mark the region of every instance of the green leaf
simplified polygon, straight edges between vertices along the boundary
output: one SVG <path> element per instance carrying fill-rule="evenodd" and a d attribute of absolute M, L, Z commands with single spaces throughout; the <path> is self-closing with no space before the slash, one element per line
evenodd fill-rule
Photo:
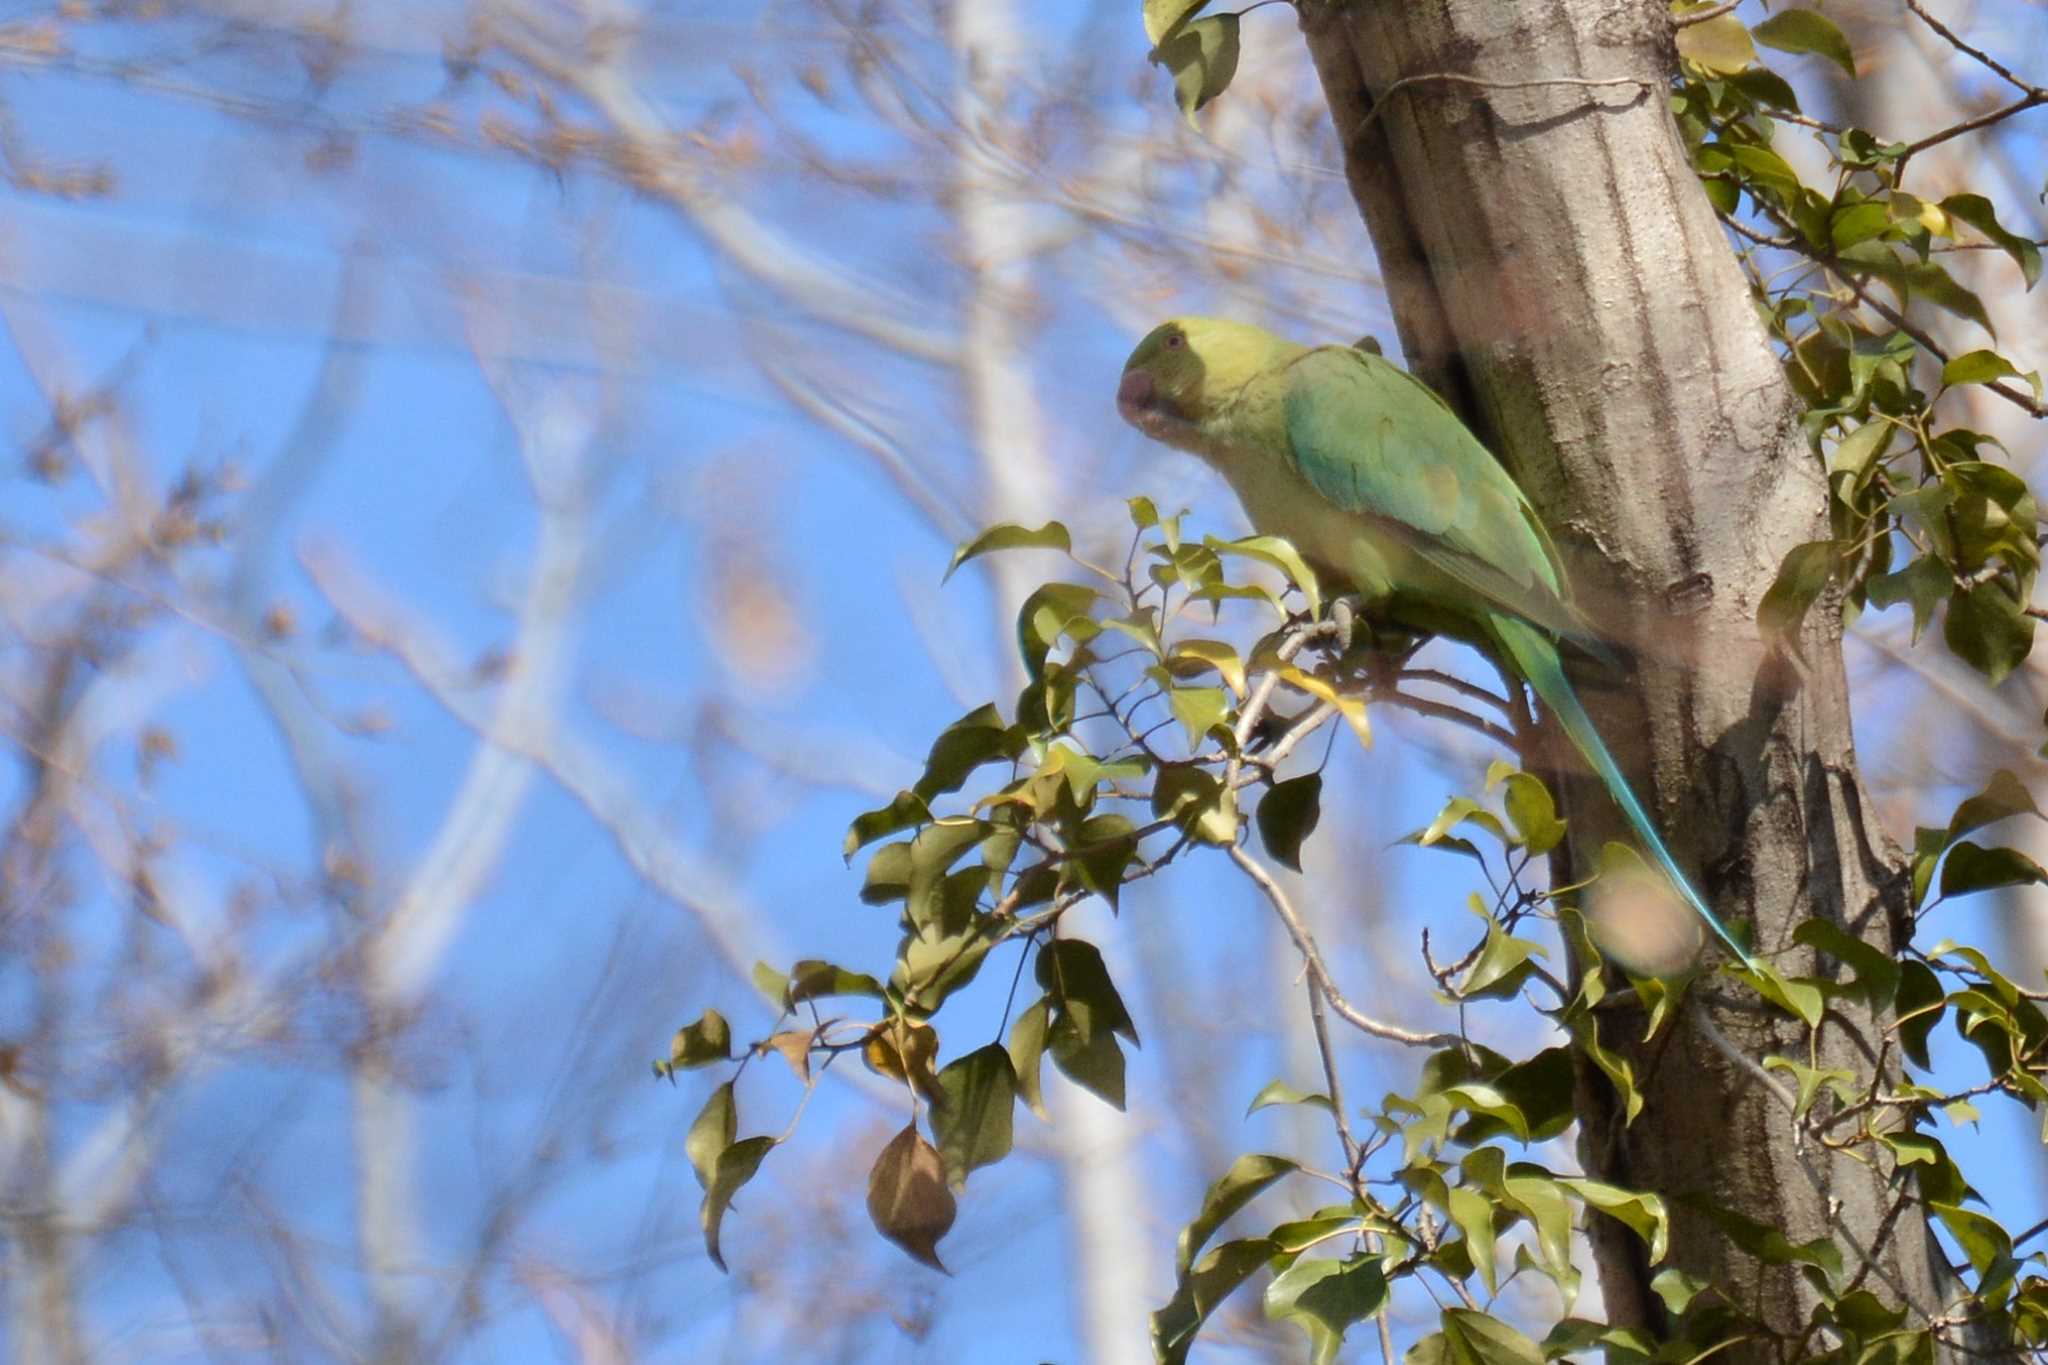
<path fill-rule="evenodd" d="M 1682 59 L 1710 75 L 1727 75 L 1740 72 L 1757 58 L 1748 28 L 1731 15 L 1723 15 L 1679 28 L 1676 34 L 1677 49 Z M 1711 8 L 1711 2 L 1686 5 L 1673 12 L 1679 18 Z"/>
<path fill-rule="evenodd" d="M 666 1070 L 690 1069 L 732 1059 L 730 1027 L 724 1017 L 715 1009 L 707 1009 L 697 1020 L 677 1031 L 673 1038 Z"/>
<path fill-rule="evenodd" d="M 1651 1289 L 1663 1302 L 1667 1310 L 1675 1316 L 1684 1314 L 1693 1299 L 1711 1287 L 1708 1282 L 1697 1278 L 1676 1267 L 1667 1267 L 1656 1274 L 1651 1281 Z"/>
<path fill-rule="evenodd" d="M 1303 1104 L 1333 1112 L 1333 1106 L 1328 1094 L 1304 1091 L 1284 1081 L 1276 1079 L 1265 1086 L 1256 1094 L 1245 1112 L 1246 1117 L 1266 1107 Z"/>
<path fill-rule="evenodd" d="M 1281 570 L 1292 583 L 1302 591 L 1311 616 L 1321 616 L 1322 604 L 1317 576 L 1291 543 L 1279 537 L 1256 535 L 1226 542 L 1213 537 L 1206 537 L 1203 544 L 1219 555 L 1247 557 Z"/>
<path fill-rule="evenodd" d="M 1530 958 L 1545 953 L 1539 944 L 1508 935 L 1486 913 L 1475 894 L 1472 906 L 1487 922 L 1487 938 L 1478 960 L 1456 989 L 1456 998 L 1461 1000 L 1480 999 L 1513 999 L 1529 973 Z"/>
<path fill-rule="evenodd" d="M 1957 194 L 1943 199 L 1938 205 L 1945 213 L 1974 227 L 2007 253 L 2020 267 L 2026 287 L 2031 290 L 2041 274 L 2041 254 L 2037 244 L 2025 237 L 2011 232 L 1998 223 L 1992 203 L 1983 196 L 1975 194 Z"/>
<path fill-rule="evenodd" d="M 717 1157 L 710 1182 L 700 1207 L 700 1218 L 709 1258 L 722 1272 L 727 1269 L 720 1246 L 722 1220 L 736 1192 L 753 1178 L 766 1154 L 777 1142 L 771 1136 L 757 1136 L 729 1144 Z"/>
<path fill-rule="evenodd" d="M 907 934 L 899 947 L 897 966 L 891 977 L 891 986 L 902 999 L 906 1010 L 926 1016 L 937 1011 L 949 996 L 972 982 L 988 952 L 1010 932 L 1008 924 L 985 917 L 966 923 L 953 932 L 943 932 L 934 926 L 930 936 L 918 933 Z"/>
<path fill-rule="evenodd" d="M 1944 365 L 1941 376 L 1942 383 L 1949 386 L 1990 382 L 2003 378 L 2021 376 L 2016 367 L 2002 355 L 1987 349 L 1978 349 L 1955 357 Z M 2034 377 L 2038 392 L 2038 376 Z"/>
<path fill-rule="evenodd" d="M 1195 114 L 1228 87 L 1236 72 L 1240 51 L 1240 15 L 1233 13 L 1194 20 L 1177 28 L 1155 46 L 1150 56 L 1153 63 L 1167 67 L 1174 77 L 1176 101 L 1192 127 Z"/>
<path fill-rule="evenodd" d="M 733 1082 L 727 1081 L 715 1089 L 692 1123 L 685 1140 L 685 1151 L 702 1188 L 708 1191 L 714 1178 L 718 1157 L 733 1144 L 736 1131 L 736 1111 Z"/>
<path fill-rule="evenodd" d="M 1783 158 L 1763 147 L 1736 144 L 1728 149 L 1736 165 L 1745 175 L 1745 179 L 1752 191 L 1759 186 L 1771 191 L 1788 204 L 1799 201 L 1801 184 L 1796 173 Z"/>
<path fill-rule="evenodd" d="M 1113 983 L 1100 952 L 1093 944 L 1077 939 L 1056 939 L 1042 946 L 1035 964 L 1035 978 L 1061 1013 L 1074 1018 L 1085 1036 L 1114 1031 L 1137 1043 L 1138 1033 Z"/>
<path fill-rule="evenodd" d="M 990 528 L 957 549 L 944 575 L 948 579 L 964 562 L 991 552 L 1022 548 L 1050 548 L 1071 554 L 1071 539 L 1066 527 L 1058 521 L 1049 521 L 1044 526 L 1033 529 L 1014 524 L 1000 524 Z"/>
<path fill-rule="evenodd" d="M 1151 805 L 1154 814 L 1171 818 L 1184 831 L 1209 844 L 1226 845 L 1236 842 L 1237 814 L 1234 795 L 1225 789 L 1216 775 L 1191 764 L 1169 764 L 1161 767 L 1155 777 Z"/>
<path fill-rule="evenodd" d="M 885 905 L 904 898 L 908 893 L 912 873 L 911 842 L 906 840 L 889 844 L 877 849 L 868 862 L 859 896 L 863 903 L 871 905 Z M 781 983 L 777 990 L 778 1003 L 786 1000 L 787 982 L 777 975 Z M 756 985 L 762 984 L 757 972 Z"/>
<path fill-rule="evenodd" d="M 1944 1013 L 1945 994 L 1938 977 L 1926 964 L 1910 959 L 1901 964 L 1901 979 L 1894 1006 L 1898 1022 L 1896 1026 L 1902 1052 L 1909 1061 L 1924 1071 L 1931 1067 L 1927 1043 L 1929 1035 Z"/>
<path fill-rule="evenodd" d="M 1655 1194 L 1634 1192 L 1589 1179 L 1559 1178 L 1556 1182 L 1594 1208 L 1621 1222 L 1632 1230 L 1647 1244 L 1650 1263 L 1655 1264 L 1663 1260 L 1668 1250 L 1669 1226 L 1667 1210 L 1661 1198 Z"/>
<path fill-rule="evenodd" d="M 1247 690 L 1246 669 L 1237 651 L 1227 643 L 1208 639 L 1190 639 L 1176 643 L 1165 662 L 1166 669 L 1177 678 L 1204 671 L 1214 671 L 1221 675 L 1237 697 L 1242 698 Z"/>
<path fill-rule="evenodd" d="M 794 965 L 789 975 L 787 998 L 792 1004 L 815 998 L 854 995 L 882 998 L 884 993 L 880 982 L 870 975 L 853 972 L 821 960 L 801 960 Z"/>
<path fill-rule="evenodd" d="M 752 969 L 751 976 L 752 984 L 768 1001 L 780 1010 L 788 1010 L 788 981 L 785 975 L 764 962 L 757 961 Z"/>
<path fill-rule="evenodd" d="M 1446 1193 L 1447 1212 L 1451 1222 L 1462 1232 L 1466 1245 L 1466 1253 L 1490 1295 L 1499 1291 L 1496 1264 L 1496 1240 L 1493 1222 L 1493 1204 L 1481 1191 L 1462 1185 L 1449 1187 Z"/>
<path fill-rule="evenodd" d="M 934 741 L 927 757 L 924 772 L 912 790 L 916 797 L 926 804 L 939 795 L 956 791 L 976 768 L 990 762 L 1015 760 L 1025 751 L 1027 739 L 1014 727 L 1006 725 L 995 705 L 985 704 L 950 724 Z"/>
<path fill-rule="evenodd" d="M 1310 774 L 1276 783 L 1261 799 L 1255 811 L 1255 820 L 1261 843 L 1272 858 L 1293 871 L 1301 872 L 1300 848 L 1319 822 L 1322 779 L 1319 773 Z"/>
<path fill-rule="evenodd" d="M 1052 1003 L 1048 998 L 1042 998 L 1018 1016 L 1011 1028 L 1007 1049 L 1011 1058 L 1020 1096 L 1034 1115 L 1043 1121 L 1050 1121 L 1041 1092 L 1041 1061 L 1046 1045 Z"/>
<path fill-rule="evenodd" d="M 1013 1114 L 1018 1088 L 1017 1074 L 1009 1052 L 1001 1045 L 991 1043 L 952 1062 L 938 1073 L 938 1087 L 944 1102 L 934 1106 L 931 1117 L 934 1136 L 950 1185 L 962 1187 L 972 1170 L 998 1162 L 1010 1153 L 1013 1137 Z"/>
<path fill-rule="evenodd" d="M 1932 555 L 1919 555 L 1902 571 L 1872 577 L 1865 582 L 1867 600 L 1876 608 L 1884 609 L 1902 602 L 1910 602 L 1913 616 L 1912 640 L 1916 642 L 1933 616 L 1934 611 L 1954 590 L 1954 572 L 1949 565 Z"/>
<path fill-rule="evenodd" d="M 1029 595 L 1019 609 L 1017 631 L 1020 653 L 1030 678 L 1034 683 L 1044 681 L 1046 660 L 1053 645 L 1064 635 L 1080 641 L 1091 637 L 1099 631 L 1090 614 L 1099 597 L 1092 587 L 1068 583 L 1046 583 Z"/>
<path fill-rule="evenodd" d="M 932 816 L 924 798 L 909 790 L 899 791 L 889 805 L 862 813 L 851 822 L 843 843 L 843 856 L 848 862 L 858 849 L 878 839 L 928 822 Z"/>
<path fill-rule="evenodd" d="M 1862 199 L 1836 209 L 1830 221 L 1830 237 L 1833 245 L 1838 251 L 1884 234 L 1892 225 L 1888 205 L 1882 200 Z"/>
<path fill-rule="evenodd" d="M 1173 1300 L 1152 1315 L 1151 1324 L 1155 1359 L 1163 1365 L 1182 1365 L 1200 1328 L 1226 1296 L 1272 1259 L 1277 1249 L 1268 1238 L 1250 1238 L 1224 1243 L 1203 1257 L 1200 1262 L 1181 1271 Z"/>
<path fill-rule="evenodd" d="M 1490 1315 L 1475 1310 L 1452 1308 L 1441 1310 L 1441 1331 L 1414 1346 L 1405 1358 L 1410 1365 L 1502 1365 L 1542 1365 L 1544 1356 L 1535 1342 L 1511 1326 Z"/>
<path fill-rule="evenodd" d="M 1223 689 L 1214 687 L 1182 687 L 1169 687 L 1167 697 L 1170 712 L 1181 724 L 1186 732 L 1190 754 L 1199 753 L 1211 727 L 1223 725 L 1229 710 L 1228 699 Z"/>
<path fill-rule="evenodd" d="M 1775 579 L 1760 601 L 1757 612 L 1758 627 L 1766 639 L 1797 649 L 1794 639 L 1808 611 L 1831 579 L 1837 555 L 1833 541 L 1813 541 L 1794 547 L 1786 556 Z"/>
<path fill-rule="evenodd" d="M 1906 267 L 1901 282 L 1917 297 L 1976 323 L 1995 338 L 1996 331 L 1980 298 L 1972 291 L 1957 283 L 1942 265 L 1931 262 L 1923 262 Z"/>
<path fill-rule="evenodd" d="M 870 1172 L 867 1209 L 876 1230 L 916 1260 L 942 1272 L 946 1270 L 936 1254 L 936 1243 L 950 1230 L 956 1215 L 956 1202 L 944 1179 L 944 1168 L 937 1150 L 923 1139 L 913 1122 L 882 1148 Z"/>
<path fill-rule="evenodd" d="M 1892 422 L 1874 418 L 1859 426 L 1838 443 L 1829 460 L 1830 473 L 1851 473 L 1855 485 L 1860 487 L 1868 478 L 1875 463 L 1880 459 L 1896 428 Z"/>
<path fill-rule="evenodd" d="M 2033 884 L 2048 884 L 2048 871 L 2026 855 L 2008 847 L 1985 848 L 1966 840 L 1953 845 L 1942 866 L 1940 893 L 1944 898 L 1995 888 Z"/>
<path fill-rule="evenodd" d="M 1177 1245 L 1177 1274 L 1185 1280 L 1196 1255 L 1223 1223 L 1271 1185 L 1298 1169 L 1297 1163 L 1287 1158 L 1261 1154 L 1246 1154 L 1237 1158 L 1226 1172 L 1208 1188 L 1196 1217 L 1182 1229 Z"/>
<path fill-rule="evenodd" d="M 2000 820 L 2022 814 L 2045 818 L 2027 788 L 2010 770 L 2000 769 L 1995 772 L 1983 791 L 1964 800 L 1953 814 L 1947 832 L 1950 840 Z"/>
<path fill-rule="evenodd" d="M 2005 588 L 1996 582 L 1985 582 L 1952 594 L 1944 624 L 1944 639 L 1952 653 L 1984 674 L 1988 683 L 1995 687 L 2024 662 L 2031 651 L 2035 624 Z"/>
<path fill-rule="evenodd" d="M 1756 42 L 1781 51 L 1819 55 L 1833 62 L 1852 78 L 1857 76 L 1851 47 L 1846 37 L 1832 20 L 1813 10 L 1801 8 L 1787 8 L 1749 29 Z"/>
<path fill-rule="evenodd" d="M 1143 20 L 1148 43 L 1155 46 L 1184 22 L 1206 7 L 1210 0 L 1143 0 Z M 1139 523 L 1140 529 L 1157 523 L 1156 512 L 1150 519 Z M 1148 511 L 1152 505 L 1148 499 L 1134 499 L 1132 503 L 1143 502 Z"/>
<path fill-rule="evenodd" d="M 1887 1008 L 1895 999 L 1900 979 L 1900 964 L 1890 953 L 1855 937 L 1841 925 L 1829 920 L 1809 919 L 1802 922 L 1794 932 L 1794 942 L 1814 947 L 1853 969 L 1856 974 L 1854 991 L 1875 1008 Z"/>
<path fill-rule="evenodd" d="M 1082 824 L 1068 850 L 1072 865 L 1084 886 L 1102 896 L 1114 910 L 1117 906 L 1125 872 L 1137 852 L 1138 845 L 1132 820 L 1119 813 L 1106 813 L 1091 817 Z"/>
<path fill-rule="evenodd" d="M 1515 772 L 1505 778 L 1504 808 L 1530 855 L 1542 856 L 1551 852 L 1562 840 L 1566 831 L 1566 822 L 1558 818 L 1551 793 L 1542 781 L 1525 772 Z"/>
<path fill-rule="evenodd" d="M 1121 1111 L 1125 1106 L 1125 1059 L 1114 1034 L 1108 1031 L 1086 1032 L 1071 1014 L 1061 1013 L 1053 1017 L 1048 1034 L 1049 1048 L 1057 1068 L 1075 1082 Z"/>
<path fill-rule="evenodd" d="M 1333 1365 L 1348 1327 L 1381 1311 L 1390 1300 L 1389 1288 L 1377 1255 L 1362 1254 L 1343 1259 L 1301 1259 L 1274 1278 L 1265 1291 L 1263 1305 L 1267 1318 L 1291 1320 L 1310 1337 L 1312 1365 Z"/>

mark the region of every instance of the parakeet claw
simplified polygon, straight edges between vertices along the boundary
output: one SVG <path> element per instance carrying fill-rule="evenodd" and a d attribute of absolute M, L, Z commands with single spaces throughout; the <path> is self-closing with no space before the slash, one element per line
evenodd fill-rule
<path fill-rule="evenodd" d="M 1339 655 L 1348 654 L 1352 646 L 1357 618 L 1357 612 L 1353 598 L 1341 596 L 1331 600 L 1329 607 L 1330 621 L 1335 630 L 1335 638 Z"/>

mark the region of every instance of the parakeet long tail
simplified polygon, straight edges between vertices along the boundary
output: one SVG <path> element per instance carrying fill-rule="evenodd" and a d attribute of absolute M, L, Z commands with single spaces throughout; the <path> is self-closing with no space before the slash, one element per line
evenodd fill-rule
<path fill-rule="evenodd" d="M 1673 858 L 1576 695 L 1565 674 L 1557 646 L 1534 625 L 1503 613 L 1490 613 L 1488 623 L 1520 671 L 1606 787 L 1653 858 L 1680 895 L 1744 966 L 1755 968 L 1752 958 L 1716 915 Z"/>

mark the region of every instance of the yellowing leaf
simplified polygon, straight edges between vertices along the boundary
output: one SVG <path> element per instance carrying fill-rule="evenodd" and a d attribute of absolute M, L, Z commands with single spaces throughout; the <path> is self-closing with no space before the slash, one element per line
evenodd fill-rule
<path fill-rule="evenodd" d="M 1281 681 L 1298 690 L 1333 705 L 1352 730 L 1364 747 L 1370 748 L 1372 739 L 1365 703 L 1357 697 L 1344 694 L 1328 681 L 1289 665 L 1281 668 L 1277 673 Z"/>
<path fill-rule="evenodd" d="M 1166 664 L 1169 671 L 1181 676 L 1183 667 L 1193 671 L 1212 670 L 1221 675 L 1235 696 L 1241 699 L 1246 695 L 1247 687 L 1245 667 L 1236 650 L 1227 643 L 1206 639 L 1184 640 L 1173 647 Z"/>
<path fill-rule="evenodd" d="M 1676 37 L 1677 47 L 1682 59 L 1708 73 L 1726 75 L 1738 73 L 1755 61 L 1757 55 L 1748 30 L 1743 23 L 1732 15 L 1722 15 L 1712 19 L 1678 28 Z M 1681 21 L 1687 14 L 1713 8 L 1710 3 L 1686 5 L 1676 12 Z"/>

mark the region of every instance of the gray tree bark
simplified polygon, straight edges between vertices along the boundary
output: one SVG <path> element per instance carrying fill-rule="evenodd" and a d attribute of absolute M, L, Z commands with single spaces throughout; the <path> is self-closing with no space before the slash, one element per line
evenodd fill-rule
<path fill-rule="evenodd" d="M 1837 604 L 1824 599 L 1807 618 L 1800 665 L 1769 650 L 1755 624 L 1755 608 L 1791 546 L 1828 537 L 1826 477 L 1797 427 L 1798 405 L 1757 321 L 1744 277 L 1689 164 L 1665 97 L 1676 60 L 1671 20 L 1661 0 L 1302 0 L 1301 19 L 1342 142 L 1350 184 L 1379 252 L 1407 358 L 1508 461 L 1564 546 L 1581 602 L 1632 651 L 1630 678 L 1587 672 L 1581 690 L 1662 830 L 1724 917 L 1751 919 L 1760 951 L 1785 973 L 1825 975 L 1840 969 L 1790 940 L 1797 923 L 1817 915 L 1893 953 L 1904 925 L 1903 856 L 1871 818 L 1853 752 Z M 1728 1207 L 1800 1240 L 1833 1239 L 1865 1287 L 1924 1320 L 1943 1311 L 1945 1271 L 1909 1186 L 1889 1169 L 1795 1145 L 1793 1123 L 1753 1066 L 1732 1060 L 1691 1017 L 1644 1047 L 1641 1016 L 1610 1018 L 1608 1044 L 1634 1058 L 1647 1107 L 1626 1125 L 1604 1077 L 1581 1067 L 1582 1158 L 1595 1176 L 1666 1195 L 1674 1212 L 1670 1263 L 1723 1287 L 1788 1341 L 1751 1340 L 1720 1358 L 1757 1361 L 1793 1354 L 1817 1295 L 1799 1274 L 1740 1254 L 1701 1210 Z M 1670 1333 L 1640 1242 L 1611 1228 L 1592 1237 L 1610 1322 Z M 1803 1027 L 1760 1009 L 1745 991 L 1696 986 L 1711 1025 L 1747 1059 L 1804 1052 Z M 1896 1073 L 1896 1053 L 1882 1048 L 1884 1018 L 1848 1006 L 1829 1015 L 1817 1064 Z M 1574 880 L 1618 824 L 1591 787 L 1567 782 Z"/>

